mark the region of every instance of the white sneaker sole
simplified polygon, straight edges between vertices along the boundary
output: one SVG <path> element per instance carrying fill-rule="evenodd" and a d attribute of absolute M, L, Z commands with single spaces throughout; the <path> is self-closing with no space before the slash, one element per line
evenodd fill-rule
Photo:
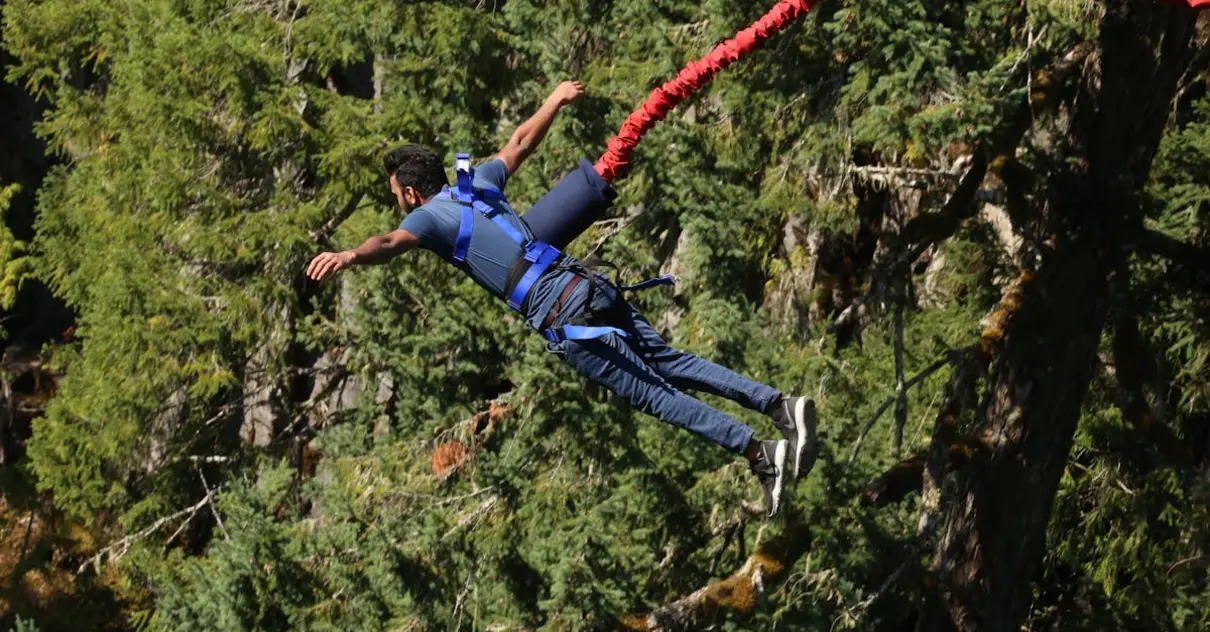
<path fill-rule="evenodd" d="M 782 494 L 783 488 L 786 455 L 788 442 L 783 440 L 777 442 L 777 445 L 774 456 L 774 464 L 777 470 L 772 497 L 772 505 L 767 515 L 771 517 L 776 514 L 780 506 L 780 499 Z"/>
<path fill-rule="evenodd" d="M 817 421 L 814 402 L 806 398 L 802 398 L 796 407 L 795 416 L 796 427 L 800 437 L 795 460 L 795 478 L 808 475 L 812 469 L 818 453 L 816 431 Z M 803 463 L 804 451 L 807 455 L 805 467 Z"/>
<path fill-rule="evenodd" d="M 804 421 L 807 398 L 801 397 L 797 399 L 793 413 L 796 432 L 793 479 L 798 480 L 800 473 L 800 465 L 803 452 L 807 442 L 806 429 L 806 425 Z"/>

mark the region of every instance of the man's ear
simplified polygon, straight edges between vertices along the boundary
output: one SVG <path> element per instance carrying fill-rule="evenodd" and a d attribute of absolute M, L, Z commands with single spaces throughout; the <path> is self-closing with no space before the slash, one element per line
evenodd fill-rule
<path fill-rule="evenodd" d="M 410 186 L 403 187 L 403 195 L 404 199 L 410 206 L 417 207 L 423 205 L 424 199 L 414 187 Z"/>

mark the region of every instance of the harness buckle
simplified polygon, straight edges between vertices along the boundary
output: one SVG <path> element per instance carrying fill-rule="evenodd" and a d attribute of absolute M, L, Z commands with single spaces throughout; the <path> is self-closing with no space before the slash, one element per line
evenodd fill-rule
<path fill-rule="evenodd" d="M 469 153 L 457 153 L 455 166 L 457 179 L 456 186 L 457 195 L 460 201 L 465 202 L 472 202 L 474 198 L 473 188 L 474 174 L 474 170 L 471 166 Z"/>
<path fill-rule="evenodd" d="M 525 253 L 524 256 L 525 260 L 533 264 L 538 261 L 553 247 L 547 243 L 534 241 L 529 241 L 524 246 Z"/>

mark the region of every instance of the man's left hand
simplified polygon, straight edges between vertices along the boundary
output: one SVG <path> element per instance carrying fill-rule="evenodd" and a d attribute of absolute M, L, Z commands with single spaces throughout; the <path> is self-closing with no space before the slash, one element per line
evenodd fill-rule
<path fill-rule="evenodd" d="M 579 99 L 585 94 L 585 90 L 581 82 L 572 80 L 574 81 L 566 81 L 559 84 L 552 94 L 552 97 L 556 99 L 561 106 L 569 104 Z"/>

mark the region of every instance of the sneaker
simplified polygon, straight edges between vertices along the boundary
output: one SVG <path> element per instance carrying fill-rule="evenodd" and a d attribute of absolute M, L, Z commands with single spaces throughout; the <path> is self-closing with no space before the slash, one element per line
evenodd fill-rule
<path fill-rule="evenodd" d="M 772 517 L 778 511 L 783 490 L 783 477 L 785 470 L 785 461 L 788 448 L 788 441 L 784 440 L 777 441 L 759 441 L 760 459 L 750 464 L 751 471 L 757 476 L 764 491 L 765 505 L 768 517 Z"/>
<path fill-rule="evenodd" d="M 792 480 L 808 475 L 813 466 L 817 455 L 815 406 L 813 400 L 807 397 L 787 397 L 778 401 L 770 413 L 773 421 L 789 442 L 792 476 Z"/>

